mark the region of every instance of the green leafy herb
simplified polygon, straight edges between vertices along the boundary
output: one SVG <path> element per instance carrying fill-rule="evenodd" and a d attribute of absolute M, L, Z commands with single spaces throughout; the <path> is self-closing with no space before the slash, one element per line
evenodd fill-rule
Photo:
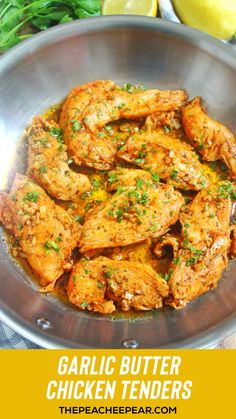
<path fill-rule="evenodd" d="M 56 242 L 51 240 L 47 240 L 44 245 L 44 249 L 48 252 L 52 249 L 53 250 L 57 253 L 59 253 L 60 249 L 56 243 Z"/>
<path fill-rule="evenodd" d="M 174 265 L 178 265 L 180 261 L 180 257 L 178 256 L 172 260 L 172 262 Z"/>
<path fill-rule="evenodd" d="M 72 121 L 72 128 L 74 132 L 80 131 L 82 127 L 82 124 L 79 122 L 75 120 L 76 121 Z"/>
<path fill-rule="evenodd" d="M 170 126 L 166 125 L 165 124 L 164 129 L 165 133 L 169 133 L 171 130 Z"/>
<path fill-rule="evenodd" d="M 161 182 L 160 181 L 160 178 L 158 174 L 159 173 L 154 173 L 152 176 L 153 181 L 157 183 Z"/>
<path fill-rule="evenodd" d="M 175 169 L 173 169 L 170 175 L 170 177 L 172 180 L 176 179 L 177 175 L 178 175 L 178 171 Z"/>
<path fill-rule="evenodd" d="M 63 143 L 63 139 L 62 135 L 63 133 L 61 128 L 53 127 L 50 131 L 51 136 L 55 137 L 60 144 Z"/>
<path fill-rule="evenodd" d="M 27 192 L 23 199 L 23 201 L 28 201 L 36 203 L 38 201 L 39 193 L 35 191 L 31 191 L 33 192 Z"/>
<path fill-rule="evenodd" d="M 86 308 L 88 306 L 88 302 L 85 300 L 84 299 L 83 303 L 80 304 L 81 309 L 82 308 Z"/>
<path fill-rule="evenodd" d="M 84 221 L 84 217 L 80 215 L 75 215 L 74 218 L 77 222 L 82 223 Z"/>
<path fill-rule="evenodd" d="M 116 179 L 117 181 L 117 177 L 116 173 L 110 173 L 108 178 L 108 182 L 111 183 L 113 183 Z"/>
<path fill-rule="evenodd" d="M 47 172 L 48 170 L 49 169 L 45 166 L 40 166 L 39 171 L 42 175 L 43 174 Z"/>
<path fill-rule="evenodd" d="M 7 50 L 21 41 L 31 36 L 37 31 L 44 30 L 55 25 L 65 23 L 80 18 L 91 16 L 101 15 L 101 0 L 65 0 L 61 1 L 55 0 L 35 0 L 31 1 L 27 0 L 1 0 L 0 5 L 0 53 Z"/>
<path fill-rule="evenodd" d="M 101 184 L 99 179 L 94 178 L 93 180 L 92 178 L 92 184 L 94 188 L 99 188 L 99 187 Z"/>

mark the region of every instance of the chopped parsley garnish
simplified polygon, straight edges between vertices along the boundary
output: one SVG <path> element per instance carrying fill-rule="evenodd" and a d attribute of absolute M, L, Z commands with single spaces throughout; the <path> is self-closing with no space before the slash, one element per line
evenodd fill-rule
<path fill-rule="evenodd" d="M 36 203 L 38 201 L 39 193 L 35 191 L 31 191 L 33 192 L 27 192 L 23 199 L 23 201 L 28 201 Z"/>
<path fill-rule="evenodd" d="M 228 181 L 226 181 L 226 182 L 219 186 L 217 193 L 218 192 L 217 198 L 218 197 L 220 199 L 226 199 L 230 198 L 230 197 L 232 190 L 232 186 L 230 182 Z"/>
<path fill-rule="evenodd" d="M 59 253 L 60 249 L 56 243 L 56 242 L 51 240 L 47 240 L 44 245 L 44 249 L 47 251 L 50 251 L 51 249 L 55 251 L 57 253 Z"/>
<path fill-rule="evenodd" d="M 82 127 L 82 124 L 79 122 L 75 120 L 76 121 L 72 121 L 72 128 L 74 132 L 80 131 Z"/>
<path fill-rule="evenodd" d="M 73 281 L 75 282 L 77 280 L 78 276 L 79 275 L 75 274 L 73 276 Z"/>
<path fill-rule="evenodd" d="M 101 184 L 99 179 L 94 178 L 93 180 L 92 178 L 92 184 L 94 188 L 99 188 L 99 187 Z"/>
<path fill-rule="evenodd" d="M 160 182 L 160 178 L 158 174 L 159 173 L 154 173 L 152 176 L 153 181 L 157 183 Z"/>
<path fill-rule="evenodd" d="M 135 86 L 130 83 L 125 83 L 123 88 L 122 89 L 123 91 L 127 91 L 129 93 L 133 93 L 135 89 Z"/>
<path fill-rule="evenodd" d="M 74 218 L 77 222 L 82 223 L 84 221 L 84 217 L 80 215 L 75 215 Z"/>
<path fill-rule="evenodd" d="M 197 261 L 199 259 L 195 256 L 193 256 L 186 261 L 186 266 L 194 265 Z"/>
<path fill-rule="evenodd" d="M 178 171 L 175 169 L 173 169 L 170 175 L 170 177 L 172 180 L 176 179 L 177 175 L 178 175 Z"/>
<path fill-rule="evenodd" d="M 171 130 L 170 126 L 166 125 L 164 125 L 164 129 L 165 133 L 169 133 Z"/>
<path fill-rule="evenodd" d="M 40 166 L 39 171 L 42 175 L 43 174 L 47 172 L 48 170 L 49 169 L 45 166 Z"/>
<path fill-rule="evenodd" d="M 118 109 L 122 109 L 127 105 L 123 102 L 118 105 Z"/>
<path fill-rule="evenodd" d="M 172 262 L 174 265 L 178 265 L 180 261 L 180 257 L 178 256 L 172 260 Z"/>
<path fill-rule="evenodd" d="M 108 178 L 108 182 L 111 183 L 113 183 L 116 179 L 117 181 L 117 177 L 116 173 L 110 173 Z"/>
<path fill-rule="evenodd" d="M 109 268 L 111 269 L 106 269 L 104 273 L 105 273 L 105 277 L 108 278 L 110 278 L 112 274 L 113 272 L 114 274 L 115 269 L 113 268 Z"/>
<path fill-rule="evenodd" d="M 63 132 L 61 128 L 53 127 L 50 131 L 51 136 L 55 137 L 59 143 L 63 143 L 63 136 L 62 138 Z"/>
<path fill-rule="evenodd" d="M 80 304 L 81 309 L 82 308 L 86 308 L 88 306 L 88 302 L 85 300 L 84 299 L 83 303 Z"/>
<path fill-rule="evenodd" d="M 137 189 L 141 189 L 143 186 L 143 180 L 139 178 L 136 178 L 136 187 Z"/>
<path fill-rule="evenodd" d="M 97 288 L 102 289 L 103 288 L 103 284 L 99 281 L 97 281 Z"/>
<path fill-rule="evenodd" d="M 102 138 L 106 137 L 105 136 L 105 133 L 103 132 L 99 132 L 97 135 L 97 137 Z"/>

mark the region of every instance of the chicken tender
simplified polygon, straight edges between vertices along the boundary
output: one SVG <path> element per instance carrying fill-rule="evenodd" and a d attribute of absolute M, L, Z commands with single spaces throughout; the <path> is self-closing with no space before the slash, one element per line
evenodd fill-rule
<path fill-rule="evenodd" d="M 6 228 L 16 239 L 20 248 L 32 269 L 37 276 L 40 284 L 44 291 L 52 291 L 56 280 L 67 270 L 71 270 L 71 251 L 78 245 L 81 227 L 65 210 L 55 204 L 46 194 L 43 189 L 24 176 L 17 174 L 14 180 L 11 190 L 9 194 L 1 193 L 0 200 L 0 221 Z"/>
<path fill-rule="evenodd" d="M 68 157 L 66 151 L 66 147 L 63 141 L 62 132 L 58 125 L 53 121 L 47 122 L 43 117 L 35 117 L 32 124 L 27 131 L 29 142 L 28 167 L 27 175 L 34 180 L 54 197 L 63 200 L 78 200 L 79 195 L 90 190 L 91 186 L 88 177 L 83 174 L 77 173 L 71 170 L 68 164 Z"/>
<path fill-rule="evenodd" d="M 116 149 L 109 135 L 105 136 L 95 135 L 89 130 L 85 124 L 86 118 L 90 103 L 93 100 L 97 102 L 99 107 L 100 100 L 102 103 L 106 98 L 107 94 L 112 94 L 116 89 L 116 85 L 110 81 L 95 81 L 75 88 L 71 91 L 63 103 L 59 125 L 63 129 L 65 142 L 67 145 L 69 153 L 77 165 L 83 165 L 95 168 L 96 169 L 107 170 L 111 168 L 113 164 L 116 151 Z"/>
<path fill-rule="evenodd" d="M 202 156 L 203 160 L 210 161 L 222 160 L 227 166 L 233 179 L 236 179 L 236 140 L 232 132 L 219 122 L 209 117 L 201 106 L 200 101 L 200 97 L 197 97 L 190 102 L 183 108 L 182 115 L 183 126 L 186 134 L 193 146 L 197 148 L 199 152 Z"/>
<path fill-rule="evenodd" d="M 150 310 L 161 307 L 163 303 L 163 298 L 168 296 L 169 289 L 165 280 L 154 271 L 150 266 L 136 262 L 120 261 L 115 261 L 104 257 L 100 257 L 91 261 L 83 260 L 78 263 L 73 270 L 69 279 L 67 287 L 67 292 L 70 302 L 84 310 L 97 311 L 101 313 L 110 313 L 116 310 L 116 305 L 121 307 L 123 311 L 129 311 L 130 309 L 141 310 Z"/>
<path fill-rule="evenodd" d="M 165 180 L 177 188 L 185 190 L 189 189 L 198 191 L 209 184 L 209 179 L 204 173 L 203 168 L 197 157 L 197 156 L 192 147 L 186 143 L 177 139 L 166 136 L 162 130 L 150 132 L 150 131 L 144 133 L 131 136 L 124 147 L 118 152 L 118 156 L 126 161 L 137 165 L 144 169 L 148 170 L 154 175 L 158 175 L 161 179 Z"/>
<path fill-rule="evenodd" d="M 169 283 L 171 294 L 169 304 L 176 308 L 182 308 L 189 302 L 210 289 L 215 288 L 222 275 L 222 274 L 228 263 L 228 254 L 230 247 L 230 228 L 229 223 L 232 205 L 230 195 L 233 188 L 229 181 L 213 184 L 199 192 L 180 217 L 180 221 L 182 226 L 182 233 L 183 244 L 177 255 L 172 262 L 170 279 Z"/>
<path fill-rule="evenodd" d="M 122 118 L 127 119 L 137 119 L 145 117 L 159 110 L 163 111 L 176 109 L 183 105 L 187 99 L 186 93 L 182 91 L 170 91 L 148 90 L 142 92 L 130 93 L 122 90 L 112 82 L 108 81 L 97 81 L 77 87 L 70 92 L 63 105 L 60 120 L 60 125 L 63 129 L 65 134 L 65 141 L 68 147 L 69 152 L 77 164 L 81 164 L 99 169 L 107 170 L 111 168 L 114 164 L 116 149 L 110 137 L 100 130 L 109 122 L 118 120 Z"/>
<path fill-rule="evenodd" d="M 154 183 L 150 184 L 141 179 L 136 186 L 131 186 L 118 191 L 106 202 L 93 211 L 89 213 L 83 226 L 80 244 L 82 253 L 86 253 L 91 250 L 112 247 L 123 246 L 142 241 L 148 238 L 157 238 L 166 232 L 170 226 L 176 222 L 181 208 L 184 202 L 183 196 L 170 185 L 159 185 Z"/>

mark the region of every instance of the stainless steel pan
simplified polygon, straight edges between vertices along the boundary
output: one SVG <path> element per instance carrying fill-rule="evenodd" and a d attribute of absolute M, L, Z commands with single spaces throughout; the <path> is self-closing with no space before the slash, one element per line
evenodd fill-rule
<path fill-rule="evenodd" d="M 230 47 L 208 36 L 184 26 L 163 21 L 158 19 L 126 16 L 109 17 L 88 19 L 57 27 L 38 35 L 14 48 L 0 59 L 0 173 L 2 185 L 8 176 L 12 156 L 18 138 L 33 115 L 60 101 L 73 86 L 95 79 L 113 79 L 119 83 L 130 82 L 143 82 L 145 86 L 167 89 L 186 88 L 190 96 L 201 95 L 210 114 L 216 117 L 236 132 L 235 94 L 236 90 L 236 54 Z M 208 293 L 189 305 L 183 311 L 175 311 L 169 308 L 138 316 L 134 323 L 127 318 L 113 321 L 109 317 L 80 312 L 52 297 L 39 294 L 37 287 L 20 267 L 13 263 L 7 251 L 5 243 L 1 241 L 0 248 L 1 267 L 0 280 L 0 303 L 2 320 L 18 332 L 44 347 L 56 348 L 61 347 L 102 347 L 106 348 L 137 347 L 186 347 L 206 347 L 236 330 L 236 265 L 232 263 L 215 291 Z"/>

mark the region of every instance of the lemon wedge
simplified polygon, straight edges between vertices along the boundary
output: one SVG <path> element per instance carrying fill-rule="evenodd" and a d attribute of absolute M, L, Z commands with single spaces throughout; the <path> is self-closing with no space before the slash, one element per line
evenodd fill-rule
<path fill-rule="evenodd" d="M 236 0 L 173 0 L 175 10 L 182 22 L 194 28 L 201 30 L 221 39 L 230 39 L 236 32 Z"/>
<path fill-rule="evenodd" d="M 138 15 L 151 16 L 155 17 L 157 14 L 158 4 L 158 0 L 103 0 L 102 13 L 103 15 L 122 14 L 129 14 Z"/>

